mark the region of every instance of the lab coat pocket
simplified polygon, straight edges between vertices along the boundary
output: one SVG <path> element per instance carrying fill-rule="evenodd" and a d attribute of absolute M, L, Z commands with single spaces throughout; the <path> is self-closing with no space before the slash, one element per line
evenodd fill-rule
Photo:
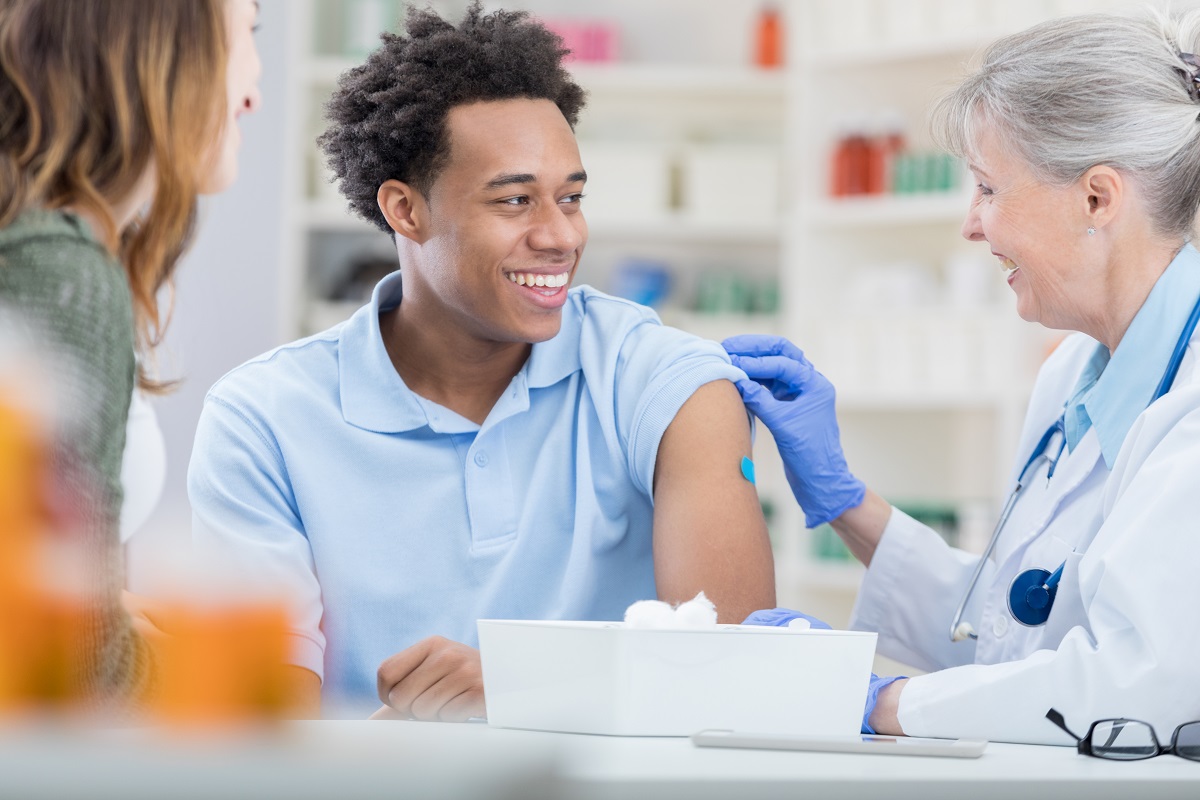
<path fill-rule="evenodd" d="M 1043 631 L 1041 642 L 1041 649 L 1056 649 L 1068 632 L 1077 627 L 1082 627 L 1090 638 L 1094 641 L 1088 620 L 1085 606 L 1080 589 L 1079 573 L 1080 563 L 1086 553 L 1075 549 L 1055 537 L 1051 537 L 1061 544 L 1065 557 L 1056 563 L 1064 565 L 1062 577 L 1059 584 L 1052 609 Z M 1056 564 L 1047 568 L 1052 570 L 1058 568 Z"/>

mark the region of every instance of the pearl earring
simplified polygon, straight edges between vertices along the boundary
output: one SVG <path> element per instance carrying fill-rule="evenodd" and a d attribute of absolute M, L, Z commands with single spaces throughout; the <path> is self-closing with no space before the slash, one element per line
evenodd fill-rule
<path fill-rule="evenodd" d="M 1088 226 L 1087 233 L 1090 236 L 1094 236 L 1096 232 L 1096 228 Z"/>

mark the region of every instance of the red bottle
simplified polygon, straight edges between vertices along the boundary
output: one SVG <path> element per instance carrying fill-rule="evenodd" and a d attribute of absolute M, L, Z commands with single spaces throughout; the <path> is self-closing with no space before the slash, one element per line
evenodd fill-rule
<path fill-rule="evenodd" d="M 881 135 L 875 142 L 881 153 L 881 168 L 883 172 L 883 181 L 882 192 L 891 193 L 895 192 L 895 167 L 897 158 L 905 151 L 907 145 L 904 133 L 905 123 L 904 117 L 897 112 L 890 112 L 884 116 Z"/>
<path fill-rule="evenodd" d="M 843 132 L 839 134 L 830 156 L 830 177 L 829 191 L 831 196 L 836 198 L 845 197 L 848 193 L 850 182 L 849 174 L 851 169 L 850 158 L 851 154 L 847 134 Z"/>
<path fill-rule="evenodd" d="M 777 68 L 783 65 L 783 27 L 781 15 L 778 9 L 772 5 L 766 5 L 760 10 L 755 32 L 755 44 L 754 57 L 756 65 L 763 68 Z"/>
<path fill-rule="evenodd" d="M 869 165 L 871 154 L 871 147 L 866 135 L 859 129 L 855 129 L 846 140 L 847 156 L 847 166 L 846 194 L 851 196 L 864 194 L 868 193 Z"/>
<path fill-rule="evenodd" d="M 883 194 L 887 189 L 888 166 L 890 162 L 889 146 L 886 138 L 882 136 L 872 136 L 868 141 L 867 155 L 866 160 L 865 193 L 872 195 Z"/>

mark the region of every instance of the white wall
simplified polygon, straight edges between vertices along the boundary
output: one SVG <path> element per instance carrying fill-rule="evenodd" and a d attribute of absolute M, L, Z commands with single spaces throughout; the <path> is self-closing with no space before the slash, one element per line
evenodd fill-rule
<path fill-rule="evenodd" d="M 281 343 L 278 295 L 282 272 L 280 252 L 284 191 L 286 185 L 284 149 L 288 77 L 284 74 L 290 23 L 287 0 L 261 0 L 260 27 L 256 37 L 263 64 L 261 111 L 241 118 L 242 143 L 239 180 L 229 191 L 204 201 L 197 240 L 178 271 L 175 312 L 159 355 L 160 370 L 167 377 L 183 376 L 184 382 L 177 392 L 154 401 L 167 447 L 167 472 L 164 493 L 153 516 L 133 539 L 129 547 L 129 579 L 134 590 L 147 585 L 161 548 L 172 550 L 190 546 L 190 511 L 186 491 L 186 473 L 196 425 L 206 391 L 222 374 L 243 361 Z"/>

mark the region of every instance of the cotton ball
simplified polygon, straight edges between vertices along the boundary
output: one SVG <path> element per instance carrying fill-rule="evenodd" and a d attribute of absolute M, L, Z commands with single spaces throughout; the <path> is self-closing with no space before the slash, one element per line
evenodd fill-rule
<path fill-rule="evenodd" d="M 645 600 L 635 602 L 626 609 L 624 621 L 627 628 L 656 629 L 673 627 L 675 623 L 675 612 L 669 604 L 658 600 Z"/>
<path fill-rule="evenodd" d="M 812 626 L 809 620 L 801 617 L 797 617 L 789 621 L 787 625 L 787 629 L 798 630 L 810 630 Z"/>
<path fill-rule="evenodd" d="M 679 605 L 675 610 L 675 623 L 677 627 L 690 628 L 706 628 L 715 626 L 717 622 L 717 612 L 713 603 L 701 591 L 695 598 Z"/>

